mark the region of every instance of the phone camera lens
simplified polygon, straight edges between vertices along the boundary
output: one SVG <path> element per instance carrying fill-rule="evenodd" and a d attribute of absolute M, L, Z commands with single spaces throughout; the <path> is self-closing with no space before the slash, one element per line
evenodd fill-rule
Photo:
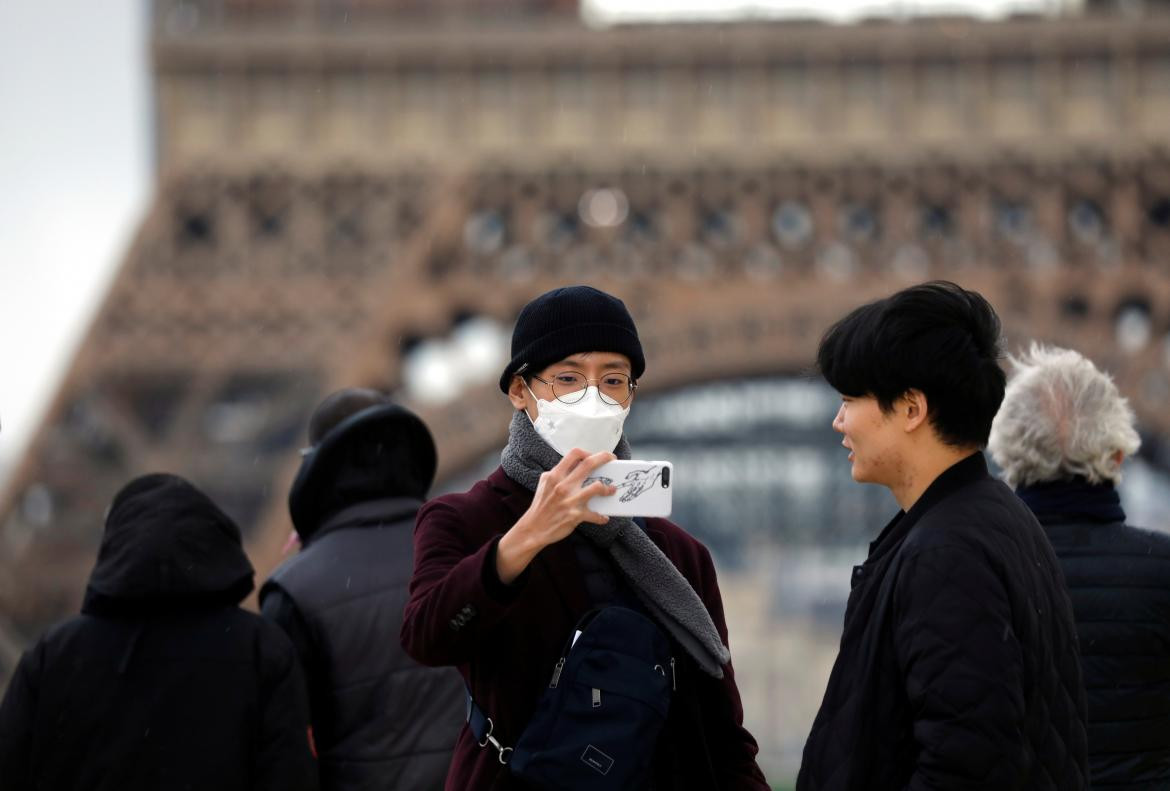
<path fill-rule="evenodd" d="M 670 475 L 671 469 L 668 467 L 663 467 L 662 469 L 661 482 L 662 488 L 668 488 L 670 484 Z"/>

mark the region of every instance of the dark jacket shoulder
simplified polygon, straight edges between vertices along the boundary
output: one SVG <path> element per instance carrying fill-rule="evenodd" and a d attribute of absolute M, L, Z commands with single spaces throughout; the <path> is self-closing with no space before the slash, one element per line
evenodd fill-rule
<path fill-rule="evenodd" d="M 970 546 L 986 544 L 998 534 L 1018 532 L 1024 526 L 1030 531 L 1038 531 L 1039 525 L 1031 513 L 1006 485 L 988 476 L 964 481 L 922 512 L 918 520 L 921 529 L 913 531 L 907 536 L 903 551 L 917 551 L 949 545 Z"/>

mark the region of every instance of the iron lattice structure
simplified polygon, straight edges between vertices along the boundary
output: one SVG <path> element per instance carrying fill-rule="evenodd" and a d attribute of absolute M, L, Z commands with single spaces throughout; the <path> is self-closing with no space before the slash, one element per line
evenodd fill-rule
<path fill-rule="evenodd" d="M 804 24 L 586 29 L 563 3 L 512 3 L 503 15 L 471 3 L 167 1 L 156 2 L 154 40 L 159 162 L 157 195 L 101 310 L 0 504 L 5 569 L 0 576 L 0 614 L 25 637 L 76 608 L 110 495 L 131 475 L 163 468 L 195 479 L 242 522 L 261 576 L 275 565 L 289 527 L 284 501 L 308 413 L 325 392 L 358 383 L 401 391 L 404 359 L 415 340 L 442 336 L 466 316 L 488 316 L 506 325 L 528 298 L 558 284 L 587 281 L 623 296 L 638 318 L 651 365 L 643 387 L 651 391 L 713 378 L 806 371 L 821 331 L 849 308 L 914 281 L 942 276 L 983 291 L 999 309 L 1012 342 L 1038 337 L 1079 347 L 1114 373 L 1150 432 L 1170 432 L 1167 328 L 1170 318 L 1170 19 L 1016 19 L 991 24 L 956 19 L 834 27 Z M 490 382 L 480 382 L 455 404 L 417 404 L 439 441 L 442 476 L 458 473 L 502 441 L 508 407 Z"/>

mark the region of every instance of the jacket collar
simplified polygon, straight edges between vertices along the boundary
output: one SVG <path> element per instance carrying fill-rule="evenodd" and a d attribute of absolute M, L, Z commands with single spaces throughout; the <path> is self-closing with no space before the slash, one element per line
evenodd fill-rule
<path fill-rule="evenodd" d="M 989 477 L 987 465 L 982 452 L 977 451 L 957 462 L 942 473 L 932 482 L 908 511 L 899 511 L 870 545 L 870 558 L 875 559 L 889 552 L 891 548 L 897 546 L 915 524 L 936 505 L 967 485 Z"/>
<path fill-rule="evenodd" d="M 344 508 L 331 515 L 316 528 L 305 543 L 306 547 L 315 542 L 325 535 L 339 529 L 351 527 L 376 527 L 397 522 L 415 515 L 423 503 L 420 499 L 400 497 L 363 501 Z"/>
<path fill-rule="evenodd" d="M 1017 487 L 1016 492 L 1043 525 L 1086 522 L 1100 524 L 1125 523 L 1126 517 L 1119 496 L 1111 481 L 1093 485 L 1081 476 L 1070 479 L 1047 482 Z"/>
<path fill-rule="evenodd" d="M 500 497 L 502 502 L 512 516 L 517 520 L 529 508 L 534 494 L 517 482 L 508 477 L 501 465 L 487 479 L 488 484 Z"/>

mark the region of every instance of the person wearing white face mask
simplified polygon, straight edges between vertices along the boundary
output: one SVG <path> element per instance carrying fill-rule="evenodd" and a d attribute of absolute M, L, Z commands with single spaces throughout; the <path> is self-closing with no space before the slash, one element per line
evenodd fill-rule
<path fill-rule="evenodd" d="M 581 486 L 594 469 L 615 458 L 631 458 L 622 430 L 646 364 L 634 322 L 621 300 L 585 285 L 547 291 L 521 311 L 512 337 L 512 356 L 499 381 L 515 410 L 500 468 L 467 492 L 433 499 L 419 513 L 415 535 L 415 566 L 400 637 L 407 652 L 423 664 L 458 666 L 476 703 L 493 718 L 493 739 L 510 747 L 530 720 L 566 641 L 581 616 L 595 607 L 616 604 L 638 609 L 657 623 L 679 650 L 674 691 L 666 724 L 651 750 L 653 790 L 722 788 L 767 791 L 767 784 L 756 763 L 757 744 L 742 725 L 742 705 L 732 669 L 722 603 L 710 554 L 700 542 L 666 519 L 611 519 L 587 509 L 590 497 L 615 491 L 601 482 Z M 463 728 L 445 784 L 449 791 L 520 788 L 501 753 L 479 746 L 469 728 Z"/>
<path fill-rule="evenodd" d="M 623 426 L 628 413 L 628 405 L 636 385 L 625 370 L 630 365 L 616 354 L 608 363 L 614 369 L 593 380 L 573 368 L 595 367 L 585 362 L 590 355 L 581 355 L 580 359 L 568 358 L 552 366 L 559 369 L 549 380 L 533 375 L 533 379 L 549 388 L 554 400 L 545 400 L 533 393 L 529 382 L 525 381 L 525 389 L 535 403 L 536 417 L 532 419 L 534 429 L 543 440 L 563 456 L 578 447 L 588 453 L 611 452 L 621 439 Z M 517 374 L 526 373 L 523 365 Z M 528 412 L 528 403 L 522 406 Z"/>

